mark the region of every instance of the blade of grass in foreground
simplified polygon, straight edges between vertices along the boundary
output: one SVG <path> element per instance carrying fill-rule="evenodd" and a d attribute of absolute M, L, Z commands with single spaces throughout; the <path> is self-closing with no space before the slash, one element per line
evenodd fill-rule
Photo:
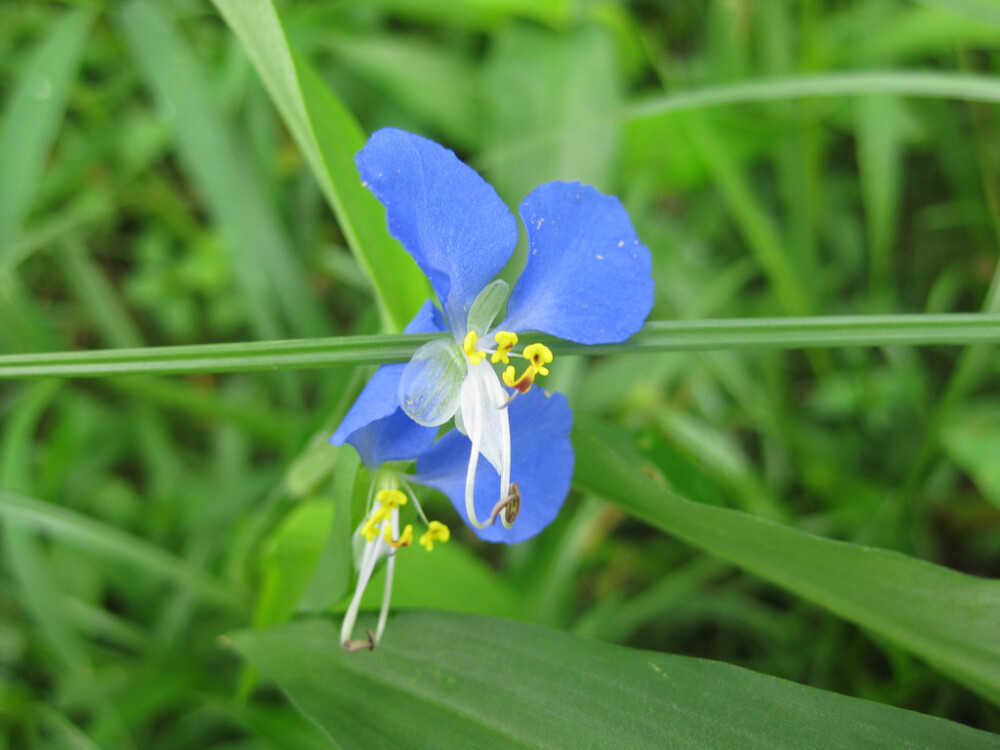
<path fill-rule="evenodd" d="M 335 624 L 326 620 L 303 620 L 262 631 L 237 633 L 231 640 L 237 651 L 276 680 L 295 704 L 341 747 L 373 750 L 402 748 L 553 749 L 560 748 L 671 748 L 675 750 L 875 748 L 998 748 L 1000 738 L 937 718 L 811 688 L 723 663 L 613 646 L 520 622 L 430 611 L 394 615 L 388 633 L 374 652 L 348 653 L 341 649 Z"/>
<path fill-rule="evenodd" d="M 1000 581 L 976 578 L 894 552 L 821 538 L 749 514 L 681 499 L 646 476 L 628 460 L 580 425 L 574 427 L 573 442 L 576 453 L 575 484 L 582 489 L 605 498 L 652 525 L 718 557 L 725 559 L 884 637 L 926 660 L 929 664 L 998 704 L 1000 699 Z"/>
<path fill-rule="evenodd" d="M 362 185 L 354 164 L 354 155 L 364 144 L 366 136 L 349 111 L 304 61 L 294 59 L 276 11 L 270 0 L 213 0 L 216 7 L 240 42 L 308 163 L 337 219 L 353 253 L 372 281 L 383 318 L 383 330 L 400 331 L 428 296 L 426 283 L 412 260 L 387 233 L 383 209 Z"/>
<path fill-rule="evenodd" d="M 651 322 L 625 343 L 589 346 L 538 336 L 558 355 L 581 354 L 585 355 L 752 349 L 794 349 L 828 347 L 859 347 L 947 345 L 1000 342 L 1000 314 L 945 314 L 939 315 L 838 316 L 805 318 L 731 319 Z M 203 372 L 260 371 L 406 362 L 421 344 L 445 334 L 366 336 L 282 341 L 10 355 L 0 356 L 0 379 L 40 377 L 92 377 L 127 374 L 173 374 Z"/>

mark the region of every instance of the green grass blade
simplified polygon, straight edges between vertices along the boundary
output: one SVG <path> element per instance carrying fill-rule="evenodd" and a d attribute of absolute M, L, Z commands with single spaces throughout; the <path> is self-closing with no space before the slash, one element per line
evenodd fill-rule
<path fill-rule="evenodd" d="M 582 130 L 605 127 L 608 119 L 627 121 L 640 120 L 670 113 L 730 105 L 811 97 L 831 97 L 875 95 L 890 95 L 989 102 L 1000 102 L 1000 80 L 991 76 L 932 71 L 887 70 L 825 74 L 749 81 L 717 86 L 705 86 L 695 90 L 675 93 L 634 104 L 598 121 L 579 123 L 577 128 Z M 475 161 L 479 167 L 488 167 L 515 155 L 541 148 L 566 137 L 565 131 L 544 131 L 513 145 L 491 149 Z"/>
<path fill-rule="evenodd" d="M 426 283 L 413 261 L 388 234 L 383 210 L 378 202 L 362 185 L 354 164 L 354 155 L 364 144 L 366 136 L 351 114 L 334 94 L 304 62 L 294 58 L 271 0 L 213 0 L 214 4 L 242 45 L 310 166 L 358 262 L 366 271 L 376 291 L 385 331 L 400 331 L 428 296 Z"/>
<path fill-rule="evenodd" d="M 223 236 L 245 296 L 245 303 L 261 337 L 280 335 L 276 322 L 279 309 L 289 323 L 289 329 L 299 335 L 320 335 L 329 330 L 320 307 L 305 282 L 304 273 L 292 251 L 289 240 L 264 191 L 241 160 L 208 85 L 206 75 L 181 38 L 174 33 L 169 15 L 163 7 L 143 0 L 133 0 L 122 10 L 121 21 L 137 62 L 163 106 L 175 112 L 175 135 L 184 166 L 203 192 L 207 205 Z"/>
<path fill-rule="evenodd" d="M 37 624 L 45 641 L 64 667 L 79 673 L 89 666 L 81 635 L 67 619 L 58 599 L 57 587 L 53 577 L 49 560 L 35 530 L 18 518 L 3 524 L 2 533 L 4 558 L 18 583 L 24 606 Z M 33 437 L 43 416 L 60 389 L 54 381 L 41 381 L 28 386 L 5 422 L 0 439 L 0 487 L 23 491 L 30 489 L 33 480 L 31 468 L 35 463 L 35 445 Z"/>
<path fill-rule="evenodd" d="M 75 79 L 94 14 L 86 9 L 78 9 L 65 15 L 41 44 L 25 69 L 19 85 L 5 105 L 0 125 L 0 196 L 0 258 L 4 257 L 18 236 L 42 176 L 54 141 L 64 115 L 71 87 Z"/>
<path fill-rule="evenodd" d="M 718 662 L 619 647 L 561 633 L 536 625 L 483 617 L 429 611 L 401 613 L 392 618 L 386 635 L 374 652 L 348 653 L 341 649 L 335 624 L 327 620 L 305 620 L 261 631 L 237 633 L 231 640 L 237 651 L 274 678 L 300 710 L 324 730 L 341 748 L 373 750 L 396 748 L 559 749 L 669 748 L 673 750 L 875 748 L 997 748 L 1000 738 L 940 719 L 807 687 Z"/>
<path fill-rule="evenodd" d="M 218 580 L 163 550 L 138 538 L 67 509 L 16 493 L 0 490 L 0 519 L 13 519 L 22 524 L 48 533 L 66 543 L 102 556 L 132 564 L 147 572 L 186 587 L 207 602 L 238 610 L 246 606 L 243 596 L 230 585 Z"/>
<path fill-rule="evenodd" d="M 946 345 L 1000 342 L 1000 314 L 944 314 L 932 315 L 836 316 L 829 317 L 732 319 L 651 322 L 625 343 L 590 346 L 539 336 L 557 356 L 692 351 Z M 0 379 L 40 377 L 93 377 L 127 374 L 173 374 L 203 372 L 261 371 L 404 362 L 422 345 L 445 334 L 392 335 L 343 337 L 301 340 L 7 355 L 0 356 Z"/>
<path fill-rule="evenodd" d="M 731 104 L 809 97 L 852 96 L 886 94 L 904 96 L 990 102 L 1000 102 L 1000 80 L 991 76 L 929 71 L 896 71 L 870 72 L 866 71 L 747 82 L 716 87 L 705 87 L 695 91 L 674 94 L 632 106 L 625 111 L 626 119 L 634 119 L 678 111 Z"/>
<path fill-rule="evenodd" d="M 1000 700 L 1000 581 L 973 578 L 899 553 L 825 539 L 737 511 L 688 501 L 662 488 L 584 428 L 574 428 L 576 459 L 575 483 L 584 490 L 606 498 L 654 526 L 708 552 L 744 568 L 886 638 L 993 701 Z"/>

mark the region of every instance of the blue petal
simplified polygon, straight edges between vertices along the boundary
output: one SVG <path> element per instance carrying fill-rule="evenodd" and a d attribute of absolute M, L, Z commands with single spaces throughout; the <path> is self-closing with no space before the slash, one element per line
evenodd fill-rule
<path fill-rule="evenodd" d="M 389 231 L 413 257 L 429 279 L 442 304 L 449 323 L 460 339 L 464 336 L 468 310 L 478 293 L 507 264 L 518 237 L 516 220 L 491 186 L 450 151 L 430 140 L 398 129 L 386 128 L 373 134 L 355 160 L 366 185 L 386 207 Z"/>
<path fill-rule="evenodd" d="M 516 397 L 509 406 L 512 450 L 511 480 L 519 484 L 521 495 L 520 512 L 510 529 L 505 529 L 500 521 L 484 529 L 474 531 L 482 539 L 493 542 L 518 543 L 536 535 L 556 517 L 569 491 L 575 457 L 570 441 L 572 414 L 564 395 L 534 388 L 527 393 Z M 431 450 L 418 459 L 415 482 L 436 488 L 448 496 L 457 511 L 468 524 L 465 508 L 465 479 L 471 445 L 470 439 L 453 429 L 438 441 Z M 488 462 L 480 460 L 476 476 L 475 495 L 476 512 L 480 519 L 488 518 L 500 494 L 498 473 Z"/>
<path fill-rule="evenodd" d="M 578 183 L 552 182 L 541 185 L 525 198 L 520 207 L 520 214 L 527 230 L 529 249 L 526 265 L 510 297 L 506 320 L 499 328 L 516 332 L 534 330 L 585 344 L 622 342 L 642 327 L 653 303 L 650 252 L 637 238 L 627 213 L 618 199 Z"/>
<path fill-rule="evenodd" d="M 435 428 L 422 427 L 407 417 L 399 406 L 398 393 L 399 383 L 406 365 L 401 363 L 378 368 L 353 405 L 329 441 L 337 446 L 348 442 L 356 448 L 367 466 L 375 468 L 385 461 L 413 459 L 430 447 L 437 432 Z M 427 300 L 405 329 L 405 333 L 426 333 L 447 330 L 442 316 L 431 300 Z"/>

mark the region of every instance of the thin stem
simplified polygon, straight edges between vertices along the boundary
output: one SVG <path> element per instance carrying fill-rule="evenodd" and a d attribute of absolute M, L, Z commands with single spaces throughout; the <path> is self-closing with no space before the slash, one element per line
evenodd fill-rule
<path fill-rule="evenodd" d="M 753 349 L 799 349 L 812 348 L 945 345 L 1000 343 L 1000 314 L 893 315 L 767 318 L 651 322 L 625 343 L 588 346 L 544 336 L 536 337 L 557 355 L 578 354 L 606 354 Z M 0 379 L 47 377 L 94 377 L 129 374 L 175 374 L 209 372 L 263 371 L 406 362 L 422 344 L 450 334 L 416 334 L 309 339 L 280 341 L 8 355 L 0 356 Z"/>

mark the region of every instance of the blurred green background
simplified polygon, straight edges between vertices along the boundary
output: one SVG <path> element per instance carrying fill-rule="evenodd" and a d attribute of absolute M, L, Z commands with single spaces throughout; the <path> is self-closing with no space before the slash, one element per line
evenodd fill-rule
<path fill-rule="evenodd" d="M 479 169 L 511 207 L 543 180 L 578 179 L 620 196 L 652 254 L 658 295 L 651 319 L 1000 310 L 996 292 L 1000 221 L 1000 147 L 996 106 L 913 83 L 852 98 L 889 68 L 995 76 L 1000 70 L 1000 4 L 976 1 L 727 0 L 625 3 L 582 0 L 373 0 L 277 3 L 290 44 L 336 93 L 366 132 L 388 124 L 432 136 Z M 220 635 L 330 607 L 350 582 L 316 574 L 333 518 L 336 451 L 325 442 L 369 373 L 339 370 L 26 382 L 0 385 L 0 745 L 2 748 L 318 748 L 330 745 L 276 692 L 220 645 Z M 209 2 L 4 2 L 0 3 L 0 351 L 7 353 L 351 335 L 391 329 L 324 195 L 238 41 Z M 669 488 L 700 503 L 731 507 L 831 538 L 887 548 L 977 576 L 1000 577 L 1000 361 L 992 349 L 932 347 L 562 358 L 546 386 L 568 393 L 579 421 L 596 420 Z M 426 606 L 512 617 L 631 646 L 710 658 L 819 687 L 1000 731 L 998 709 L 899 648 L 748 574 L 647 527 L 594 497 L 575 492 L 558 521 L 537 540 L 512 548 L 480 544 L 439 495 L 424 500 L 455 532 L 434 555 L 402 552 L 393 606 Z M 760 82 L 795 78 L 801 89 L 748 103 Z M 849 84 L 831 85 L 831 73 L 855 73 Z M 704 97 L 667 111 L 687 91 Z"/>

